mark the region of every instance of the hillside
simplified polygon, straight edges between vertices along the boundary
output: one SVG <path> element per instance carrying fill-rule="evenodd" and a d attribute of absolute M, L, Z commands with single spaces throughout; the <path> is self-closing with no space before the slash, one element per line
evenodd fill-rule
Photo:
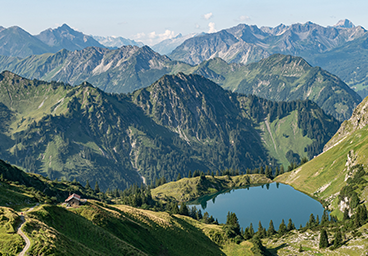
<path fill-rule="evenodd" d="M 309 61 L 314 65 L 320 66 L 332 73 L 337 75 L 352 88 L 364 99 L 368 94 L 368 83 L 366 73 L 367 68 L 368 70 L 367 61 L 366 61 L 368 54 L 368 36 L 367 34 L 357 39 L 348 42 L 339 47 L 333 49 L 329 51 L 322 54 L 317 54 L 308 58 Z"/>
<path fill-rule="evenodd" d="M 246 65 L 236 64 L 228 64 L 224 61 L 220 59 L 214 59 L 204 62 L 197 66 L 193 72 L 204 76 L 214 81 L 226 89 L 236 92 L 248 94 L 253 94 L 271 100 L 280 101 L 303 100 L 309 99 L 315 102 L 328 114 L 332 115 L 336 118 L 341 121 L 348 119 L 357 105 L 361 102 L 360 96 L 351 89 L 341 80 L 335 76 L 318 67 L 313 67 L 300 57 L 295 57 L 287 55 L 275 54 L 258 62 Z"/>
<path fill-rule="evenodd" d="M 320 200 L 325 202 L 337 216 L 342 217 L 342 213 L 346 207 L 351 214 L 360 202 L 366 204 L 368 193 L 368 188 L 367 184 L 368 176 L 366 172 L 367 158 L 367 146 L 368 134 L 366 128 L 367 112 L 366 114 L 367 102 L 367 97 L 356 109 L 351 118 L 343 123 L 337 132 L 326 145 L 323 153 L 296 170 L 278 177 L 277 181 L 283 182 L 292 185 L 297 189 L 314 196 Z"/>
<path fill-rule="evenodd" d="M 181 73 L 176 76 L 165 76 L 149 87 L 138 90 L 132 94 L 108 94 L 86 83 L 74 87 L 60 83 L 51 83 L 26 79 L 9 72 L 3 72 L 0 77 L 0 107 L 2 120 L 0 130 L 2 141 L 0 157 L 25 169 L 55 179 L 77 180 L 84 184 L 88 180 L 92 185 L 97 181 L 102 189 L 127 188 L 130 184 L 145 182 L 149 184 L 158 178 L 165 177 L 168 181 L 176 179 L 179 173 L 183 176 L 194 170 L 213 171 L 231 168 L 245 173 L 246 169 L 269 165 L 277 166 L 281 164 L 288 166 L 293 160 L 287 158 L 287 153 L 295 156 L 297 160 L 306 157 L 310 158 L 322 151 L 323 146 L 331 137 L 338 128 L 339 122 L 327 115 L 315 104 L 309 101 L 284 102 L 278 103 L 269 101 L 253 96 L 232 93 L 223 89 L 216 84 L 198 75 L 185 75 Z"/>

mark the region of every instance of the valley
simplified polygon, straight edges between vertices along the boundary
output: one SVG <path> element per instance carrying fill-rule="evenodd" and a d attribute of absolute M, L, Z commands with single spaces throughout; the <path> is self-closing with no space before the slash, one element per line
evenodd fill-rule
<path fill-rule="evenodd" d="M 332 26 L 324 26 L 311 22 L 262 27 L 244 24 L 217 30 L 215 22 L 219 16 L 211 12 L 200 16 L 209 28 L 209 33 L 176 34 L 168 28 L 163 32 L 140 32 L 127 38 L 104 34 L 88 35 L 65 23 L 33 35 L 19 26 L 0 27 L 0 255 L 235 255 L 362 255 L 368 253 L 368 214 L 367 209 L 368 187 L 367 155 L 368 93 L 366 78 L 367 30 L 345 19 Z M 126 29 L 134 24 L 123 21 L 117 25 Z M 150 46 L 140 42 L 145 37 Z"/>

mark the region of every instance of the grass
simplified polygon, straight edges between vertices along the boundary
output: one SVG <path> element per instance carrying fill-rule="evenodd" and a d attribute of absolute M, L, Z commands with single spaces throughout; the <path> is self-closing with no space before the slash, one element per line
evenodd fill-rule
<path fill-rule="evenodd" d="M 349 152 L 356 157 L 356 160 L 349 165 L 362 164 L 365 166 L 368 162 L 368 132 L 367 127 L 354 132 L 348 136 L 339 144 L 298 168 L 290 172 L 280 176 L 275 179 L 276 182 L 280 182 L 288 184 L 299 190 L 316 197 L 320 200 L 322 200 L 333 206 L 336 211 L 337 203 L 335 199 L 337 194 L 346 183 L 345 178 L 348 173 L 348 169 L 346 165 Z M 362 193 L 360 189 L 356 190 L 360 194 Z"/>
<path fill-rule="evenodd" d="M 226 189 L 238 187 L 242 187 L 253 184 L 260 184 L 269 183 L 272 181 L 263 175 L 257 174 L 253 174 L 251 175 L 227 176 L 214 176 L 214 177 L 207 175 L 205 179 L 202 180 L 199 176 L 192 178 L 184 178 L 179 180 L 175 182 L 170 182 L 151 190 L 152 197 L 158 199 L 156 200 L 169 201 L 174 200 L 179 202 L 183 201 L 185 202 L 193 200 L 201 196 L 215 193 Z"/>
<path fill-rule="evenodd" d="M 304 148 L 308 145 L 312 144 L 312 140 L 306 136 L 303 136 L 303 132 L 298 126 L 298 111 L 295 110 L 285 117 L 281 119 L 277 119 L 270 123 L 269 124 L 271 135 L 267 128 L 266 121 L 261 123 L 260 127 L 262 130 L 262 136 L 264 144 L 268 151 L 270 155 L 279 161 L 282 165 L 286 166 L 291 165 L 284 154 L 290 150 L 298 154 L 299 154 L 300 158 L 307 157 L 307 152 L 304 151 Z M 299 143 L 295 143 L 296 140 Z"/>
<path fill-rule="evenodd" d="M 16 233 L 17 228 L 20 223 L 20 219 L 17 213 L 13 209 L 5 207 L 0 207 L 0 255 L 16 255 L 23 249 L 24 243 L 23 239 Z"/>
<path fill-rule="evenodd" d="M 219 229 L 218 225 L 207 225 L 194 220 L 188 217 L 177 215 L 170 215 L 164 212 L 154 212 L 121 205 L 110 206 L 93 201 L 86 205 L 68 210 L 59 206 L 44 205 L 38 209 L 29 213 L 29 221 L 26 225 L 25 231 L 34 242 L 30 254 L 80 255 L 81 251 L 85 255 L 194 255 L 198 254 L 207 255 L 225 255 L 221 250 L 205 233 L 210 229 Z"/>

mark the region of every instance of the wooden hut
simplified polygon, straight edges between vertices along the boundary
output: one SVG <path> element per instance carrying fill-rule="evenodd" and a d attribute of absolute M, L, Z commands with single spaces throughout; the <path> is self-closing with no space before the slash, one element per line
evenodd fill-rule
<path fill-rule="evenodd" d="M 65 201 L 65 202 L 67 205 L 67 207 L 76 207 L 80 205 L 81 197 L 78 195 L 73 193 L 73 194 L 68 197 Z"/>

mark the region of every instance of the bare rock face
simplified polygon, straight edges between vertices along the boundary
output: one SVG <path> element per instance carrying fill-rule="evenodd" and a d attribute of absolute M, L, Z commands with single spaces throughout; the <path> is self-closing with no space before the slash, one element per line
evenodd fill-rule
<path fill-rule="evenodd" d="M 367 125 L 368 123 L 368 97 L 361 102 L 353 112 L 353 113 L 350 119 L 343 122 L 339 129 L 333 138 L 326 144 L 324 148 L 324 152 L 336 145 L 341 141 L 348 135 L 352 133 L 357 130 L 361 129 Z"/>

